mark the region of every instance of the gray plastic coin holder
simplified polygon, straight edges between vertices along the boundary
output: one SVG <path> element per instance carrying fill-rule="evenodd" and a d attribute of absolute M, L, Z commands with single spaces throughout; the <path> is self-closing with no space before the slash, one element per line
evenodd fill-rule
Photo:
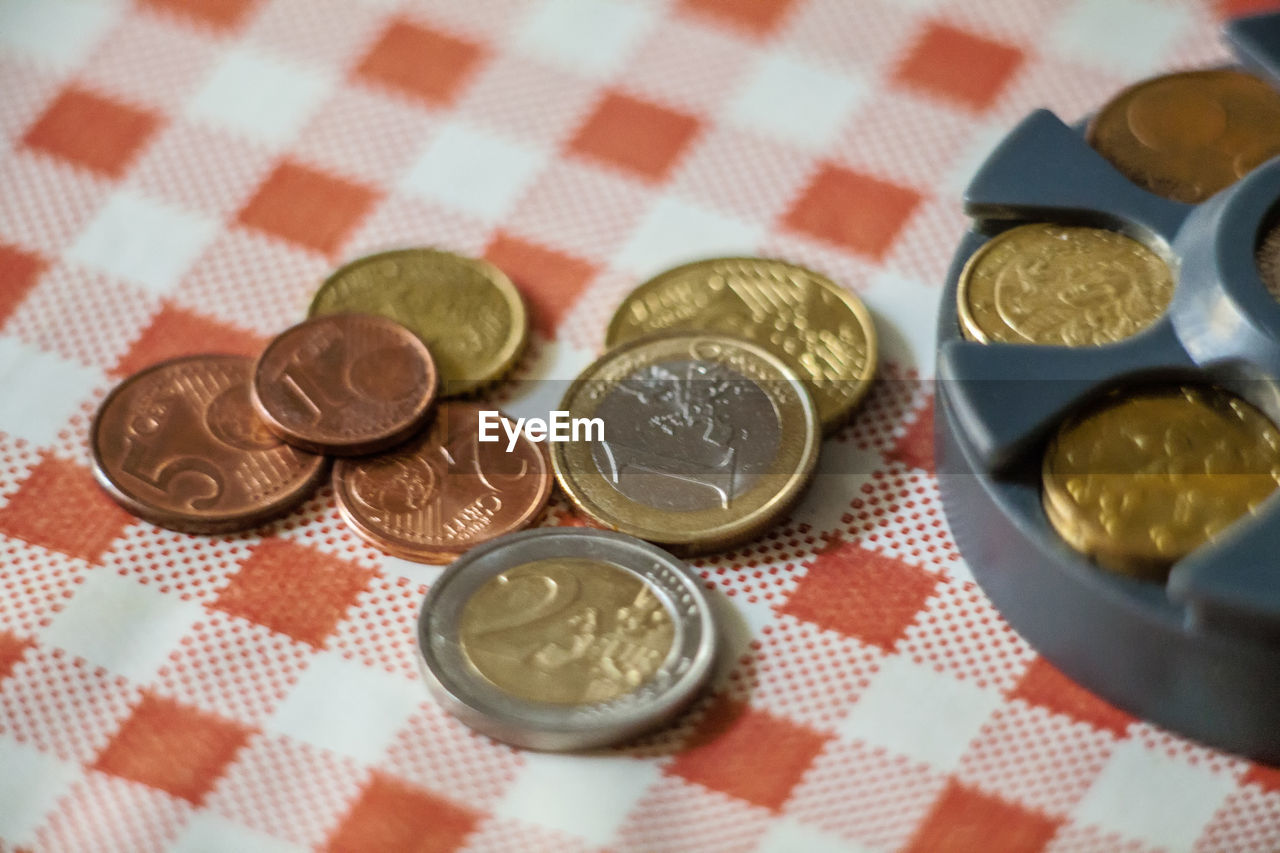
<path fill-rule="evenodd" d="M 1032 113 L 999 144 L 968 186 L 964 204 L 974 223 L 956 252 L 942 299 L 938 336 L 935 436 L 942 501 L 955 538 L 977 581 L 1013 627 L 1065 674 L 1123 709 L 1183 735 L 1269 763 L 1280 763 L 1280 495 L 1273 495 L 1251 516 L 1175 564 L 1166 584 L 1139 580 L 1103 570 L 1065 543 L 1050 525 L 1041 504 L 1041 462 L 1047 440 L 1069 411 L 1109 390 L 1149 382 L 1212 383 L 1240 394 L 1280 424 L 1280 303 L 1266 290 L 1254 259 L 1261 237 L 1280 220 L 1280 158 L 1273 159 L 1198 206 L 1166 200 L 1132 184 L 1086 143 L 1082 130 L 1043 110 Z M 963 264 L 990 237 L 1022 221 L 1107 226 L 1139 239 L 1170 261 L 1178 280 L 1167 314 L 1140 334 L 1110 345 L 1080 348 L 975 343 L 962 338 L 955 297 Z M 1233 20 L 1225 26 L 1225 37 L 1244 67 L 1280 88 L 1280 13 Z"/>

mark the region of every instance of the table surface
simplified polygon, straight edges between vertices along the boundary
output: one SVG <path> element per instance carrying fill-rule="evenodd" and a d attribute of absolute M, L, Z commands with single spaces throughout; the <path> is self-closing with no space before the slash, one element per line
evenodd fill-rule
<path fill-rule="evenodd" d="M 643 851 L 1280 850 L 1280 773 L 1191 743 L 1118 711 L 1066 680 L 1002 622 L 957 554 L 939 505 L 931 453 L 932 320 L 949 256 L 966 224 L 959 200 L 965 180 L 993 143 L 1032 108 L 1047 106 L 1073 121 L 1138 77 L 1222 60 L 1218 7 L 1157 0 L 849 2 L 845 0 L 420 0 L 153 0 L 146 3 L 0 0 L 0 850 L 639 850 Z M 881 336 L 882 377 L 852 424 L 828 441 L 815 487 L 786 523 L 750 546 L 696 563 L 726 618 L 725 653 L 711 692 L 672 727 L 620 750 L 565 756 L 520 752 L 472 734 L 432 703 L 414 668 L 414 611 L 440 569 L 385 557 L 344 529 L 328 489 L 280 523 L 249 534 L 214 538 L 172 534 L 126 516 L 93 485 L 86 446 L 87 421 L 109 387 L 136 368 L 185 351 L 257 352 L 270 336 L 301 318 L 317 283 L 340 262 L 380 248 L 424 243 L 489 258 L 511 274 L 532 306 L 536 339 L 500 401 L 517 415 L 545 411 L 560 386 L 598 352 L 609 313 L 633 284 L 677 261 L 731 252 L 785 257 L 823 271 L 867 301 Z M 558 500 L 546 524 L 576 521 Z"/>

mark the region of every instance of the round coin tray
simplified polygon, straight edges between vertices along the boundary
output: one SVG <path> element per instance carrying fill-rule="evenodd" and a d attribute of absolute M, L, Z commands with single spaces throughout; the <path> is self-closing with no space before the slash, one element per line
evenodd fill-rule
<path fill-rule="evenodd" d="M 1198 206 L 1166 200 L 1132 184 L 1086 143 L 1083 130 L 1042 109 L 1026 117 L 995 149 L 968 186 L 964 203 L 974 225 L 958 246 L 942 300 L 938 333 L 935 437 L 941 498 L 956 541 L 979 584 L 1014 628 L 1064 673 L 1121 708 L 1183 735 L 1269 763 L 1280 763 L 1280 494 L 1273 494 L 1258 511 L 1175 564 L 1165 584 L 1135 579 L 1102 569 L 1066 544 L 1053 529 L 1042 508 L 1040 474 L 1046 442 L 1069 411 L 1111 389 L 1155 381 L 1214 384 L 1239 394 L 1280 423 L 1280 304 L 1265 288 L 1254 257 L 1261 237 L 1280 220 L 1280 158 L 1273 159 Z M 965 262 L 993 235 L 1023 221 L 1111 227 L 1142 241 L 1169 261 L 1178 281 L 1166 315 L 1136 336 L 1105 346 L 1075 348 L 971 342 L 961 335 L 956 308 L 957 287 Z M 1230 21 L 1224 35 L 1243 66 L 1280 88 L 1280 13 Z"/>

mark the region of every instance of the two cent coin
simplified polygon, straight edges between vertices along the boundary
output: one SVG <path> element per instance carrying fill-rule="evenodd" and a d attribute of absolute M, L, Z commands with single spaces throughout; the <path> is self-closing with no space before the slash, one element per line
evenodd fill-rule
<path fill-rule="evenodd" d="M 762 347 L 734 338 L 708 334 L 666 333 L 617 346 L 591 365 L 570 386 L 560 406 L 574 417 L 601 420 L 604 439 L 552 444 L 552 460 L 558 482 L 572 502 L 598 524 L 687 553 L 713 550 L 753 538 L 775 523 L 796 501 L 811 478 L 818 457 L 821 434 L 817 410 L 802 380 L 785 362 Z"/>
<path fill-rule="evenodd" d="M 452 564 L 432 587 L 421 608 L 418 625 L 419 663 L 433 693 L 446 709 L 480 732 L 518 746 L 547 750 L 585 749 L 627 740 L 672 719 L 699 693 L 711 674 L 716 638 L 711 608 L 699 579 L 680 561 L 658 548 L 621 534 L 577 528 L 549 528 L 511 534 L 474 549 Z"/>
<path fill-rule="evenodd" d="M 1121 92 L 1098 112 L 1086 129 L 1089 143 L 1134 183 L 1156 194 L 1181 202 L 1198 203 L 1237 181 L 1269 158 L 1280 155 L 1280 92 L 1248 73 L 1226 69 L 1175 73 L 1143 81 Z"/>
<path fill-rule="evenodd" d="M 271 433 L 254 412 L 250 400 L 251 358 L 207 355 L 180 358 L 145 369 L 122 382 L 104 399 L 91 426 L 90 443 L 96 478 L 109 495 L 134 514 L 158 525 L 186 532 L 215 533 L 251 528 L 290 510 L 308 496 L 326 473 L 325 458 L 288 446 Z"/>
<path fill-rule="evenodd" d="M 506 533 L 522 529 L 538 519 L 546 506 L 553 481 L 546 447 L 521 435 L 509 452 L 504 443 L 479 441 L 478 419 L 483 406 L 453 401 L 440 407 L 431 429 L 390 451 L 374 457 L 340 460 L 334 465 L 333 486 L 340 513 L 356 533 L 380 549 L 408 560 L 445 564 L 472 547 Z"/>
<path fill-rule="evenodd" d="M 290 444 L 312 452 L 339 455 L 371 454 L 391 447 L 417 432 L 427 419 L 435 399 L 437 378 L 432 356 L 423 342 L 403 325 L 379 315 L 339 314 L 308 320 L 282 333 L 267 346 L 254 367 L 252 405 L 271 431 Z"/>

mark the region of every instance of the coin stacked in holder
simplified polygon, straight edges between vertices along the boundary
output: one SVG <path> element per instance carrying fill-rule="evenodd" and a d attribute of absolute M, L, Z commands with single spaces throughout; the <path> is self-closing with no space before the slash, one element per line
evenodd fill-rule
<path fill-rule="evenodd" d="M 603 433 L 547 447 L 507 424 L 509 443 L 480 440 L 482 406 L 470 400 L 503 377 L 521 355 L 528 335 L 527 310 L 511 280 L 489 263 L 433 249 L 405 249 L 363 257 L 336 270 L 316 292 L 306 320 L 275 337 L 257 359 L 220 355 L 190 356 L 159 364 L 127 378 L 105 398 L 90 429 L 95 475 L 115 500 L 146 520 L 181 531 L 219 533 L 254 527 L 299 505 L 323 479 L 333 456 L 332 486 L 340 515 L 358 535 L 390 555 L 427 563 L 452 562 L 425 599 L 419 621 L 419 662 L 428 684 L 445 706 L 480 731 L 512 743 L 542 749 L 585 748 L 628 738 L 671 718 L 695 696 L 710 675 L 717 633 L 701 582 L 674 554 L 701 553 L 750 540 L 772 527 L 799 500 L 815 471 L 822 435 L 841 426 L 868 390 L 876 368 L 876 331 L 861 301 L 818 273 L 783 261 L 754 258 L 715 259 L 681 266 L 644 283 L 624 300 L 608 328 L 607 351 L 570 385 L 560 406 L 570 417 L 600 424 Z M 596 529 L 549 528 L 520 532 L 543 516 L 554 481 Z"/>
<path fill-rule="evenodd" d="M 1163 582 L 1173 564 L 1251 512 L 1280 484 L 1280 432 L 1262 412 L 1237 395 L 1217 386 L 1152 381 L 1128 384 L 1082 406 L 1060 424 L 1042 459 L 1041 496 L 1046 519 L 1063 540 L 1106 570 Z M 1168 246 L 1148 234 L 1122 233 L 1102 222 L 1089 226 L 1074 222 L 1016 222 L 977 249 L 962 268 L 956 289 L 956 312 L 962 337 L 979 343 L 1071 347 L 1105 346 L 1142 334 L 1164 316 L 1173 297 L 1178 266 Z M 1174 73 L 1143 81 L 1121 92 L 1095 114 L 1084 132 L 1089 145 L 1135 185 L 1170 200 L 1196 205 L 1280 153 L 1280 93 L 1254 75 L 1232 69 Z M 1278 223 L 1258 243 L 1257 264 L 1265 285 L 1280 299 L 1280 227 Z"/>

